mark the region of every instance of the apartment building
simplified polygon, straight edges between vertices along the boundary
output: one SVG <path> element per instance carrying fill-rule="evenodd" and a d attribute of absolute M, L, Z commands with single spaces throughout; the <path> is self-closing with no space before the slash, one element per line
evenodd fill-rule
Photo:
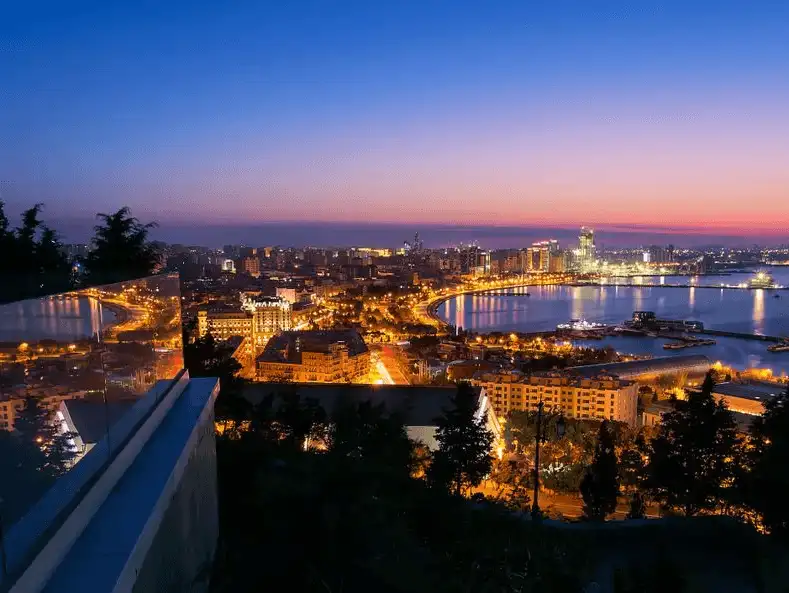
<path fill-rule="evenodd" d="M 263 352 L 257 359 L 257 379 L 262 381 L 285 380 L 296 382 L 342 383 L 367 382 L 370 369 L 370 352 L 361 336 L 354 330 L 333 330 L 329 331 L 296 331 L 284 332 L 271 339 Z"/>
<path fill-rule="evenodd" d="M 494 410 L 500 418 L 504 418 L 512 411 L 535 411 L 541 400 L 547 409 L 559 409 L 569 418 L 583 419 L 616 420 L 636 427 L 637 415 L 638 387 L 636 383 L 605 374 L 589 377 L 580 376 L 570 371 L 552 371 L 528 376 L 516 371 L 477 373 L 471 381 L 473 385 L 482 387 L 491 399 Z"/>

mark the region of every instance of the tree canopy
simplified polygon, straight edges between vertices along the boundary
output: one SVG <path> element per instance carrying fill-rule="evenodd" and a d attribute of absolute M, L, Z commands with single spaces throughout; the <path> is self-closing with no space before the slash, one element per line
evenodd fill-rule
<path fill-rule="evenodd" d="M 592 464 L 587 470 L 580 485 L 580 489 L 584 503 L 584 516 L 592 520 L 604 520 L 607 516 L 615 511 L 619 492 L 619 483 L 616 453 L 614 449 L 614 436 L 607 421 L 603 421 L 600 426 L 597 443 Z"/>
<path fill-rule="evenodd" d="M 43 204 L 37 204 L 24 211 L 20 227 L 12 228 L 4 210 L 4 203 L 0 200 L 0 248 L 5 256 L 0 261 L 0 302 L 11 302 L 66 291 L 71 287 L 71 268 L 62 250 L 57 234 L 42 222 L 39 217 L 43 208 Z"/>
<path fill-rule="evenodd" d="M 646 483 L 652 497 L 669 509 L 677 510 L 688 516 L 713 510 L 724 503 L 732 486 L 740 450 L 740 442 L 733 417 L 723 401 L 716 402 L 712 394 L 714 386 L 712 376 L 708 374 L 700 390 L 688 393 L 688 399 L 675 401 L 675 410 L 664 414 L 657 436 L 651 442 L 648 464 L 646 470 Z"/>
<path fill-rule="evenodd" d="M 485 426 L 486 418 L 476 418 L 478 405 L 476 392 L 468 383 L 460 383 L 449 409 L 445 410 L 443 415 L 436 419 L 436 439 L 439 445 L 428 473 L 429 479 L 436 484 L 440 484 L 459 495 L 469 488 L 479 485 L 485 476 L 490 473 L 492 463 L 491 450 L 494 435 Z"/>
<path fill-rule="evenodd" d="M 762 522 L 772 534 L 783 540 L 789 540 L 789 508 L 786 503 L 789 498 L 789 475 L 786 470 L 789 465 L 789 387 L 786 393 L 765 402 L 765 412 L 762 417 L 755 420 L 751 430 L 752 446 L 749 453 L 751 472 L 743 477 L 744 497 L 747 503 L 762 516 Z"/>
<path fill-rule="evenodd" d="M 92 248 L 84 262 L 86 283 L 90 285 L 108 284 L 148 276 L 154 273 L 160 261 L 158 252 L 148 240 L 148 232 L 157 225 L 154 223 L 143 224 L 136 218 L 131 216 L 129 207 L 124 207 L 110 214 L 101 213 L 97 215 L 101 223 L 94 227 L 95 234 L 92 243 Z"/>

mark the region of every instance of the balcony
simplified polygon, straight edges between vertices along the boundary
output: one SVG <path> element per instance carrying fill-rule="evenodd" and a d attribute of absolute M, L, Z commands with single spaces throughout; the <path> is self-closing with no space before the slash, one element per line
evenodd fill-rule
<path fill-rule="evenodd" d="M 0 511 L 0 591 L 29 592 L 187 589 L 198 591 L 207 586 L 206 572 L 213 559 L 218 529 L 213 409 L 219 381 L 212 379 L 191 380 L 183 368 L 179 277 L 163 275 L 8 304 L 0 307 Z"/>

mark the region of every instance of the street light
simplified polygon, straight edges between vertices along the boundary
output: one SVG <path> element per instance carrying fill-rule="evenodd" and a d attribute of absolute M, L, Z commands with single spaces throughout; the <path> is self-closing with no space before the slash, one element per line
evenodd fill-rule
<path fill-rule="evenodd" d="M 539 475 L 540 443 L 546 441 L 545 427 L 542 426 L 544 406 L 544 402 L 540 400 L 537 410 L 534 471 L 534 491 L 531 515 L 534 520 L 539 520 L 541 516 L 538 499 L 539 495 Z M 565 433 L 565 422 L 563 414 L 556 420 L 556 433 L 558 438 L 562 438 Z"/>

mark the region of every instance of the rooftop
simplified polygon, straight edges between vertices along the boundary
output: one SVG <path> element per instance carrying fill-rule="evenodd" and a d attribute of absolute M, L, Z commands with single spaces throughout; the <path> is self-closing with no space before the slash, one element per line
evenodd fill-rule
<path fill-rule="evenodd" d="M 645 360 L 632 361 L 613 363 L 606 363 L 573 367 L 566 369 L 587 377 L 597 376 L 601 374 L 612 374 L 622 377 L 675 372 L 687 370 L 707 370 L 712 366 L 709 358 L 703 355 L 683 355 L 662 357 Z"/>
<path fill-rule="evenodd" d="M 345 330 L 288 331 L 280 333 L 269 340 L 262 354 L 258 355 L 257 362 L 281 362 L 300 363 L 302 352 L 323 353 L 329 353 L 331 346 L 341 344 L 347 347 L 349 356 L 355 356 L 368 352 L 368 348 L 360 334 L 354 329 Z"/>
<path fill-rule="evenodd" d="M 373 405 L 383 404 L 387 412 L 402 414 L 405 426 L 433 426 L 435 418 L 442 415 L 444 410 L 450 407 L 452 398 L 458 390 L 455 386 L 394 385 L 313 384 L 297 384 L 253 383 L 244 388 L 244 397 L 255 405 L 269 396 L 280 397 L 284 394 L 296 393 L 302 399 L 310 398 L 316 400 L 329 415 L 343 406 L 369 402 Z"/>
<path fill-rule="evenodd" d="M 724 382 L 715 385 L 713 392 L 715 394 L 753 400 L 764 401 L 780 395 L 786 393 L 786 387 L 775 383 L 759 382 L 742 383 Z"/>

